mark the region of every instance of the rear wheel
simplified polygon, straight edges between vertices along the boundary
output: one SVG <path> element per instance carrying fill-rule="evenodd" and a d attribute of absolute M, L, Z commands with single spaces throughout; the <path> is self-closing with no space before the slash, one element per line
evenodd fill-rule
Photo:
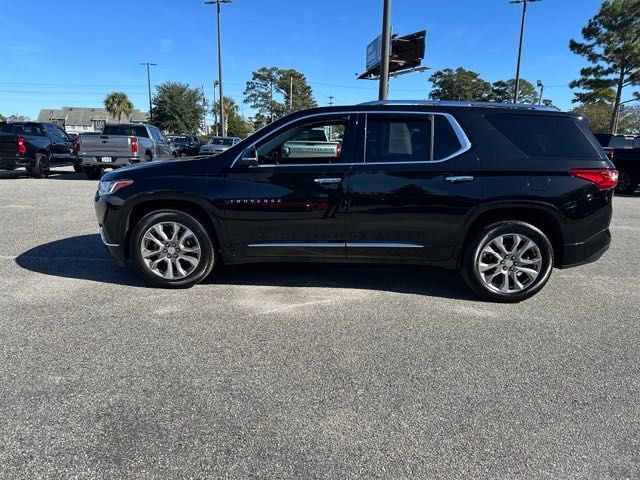
<path fill-rule="evenodd" d="M 46 154 L 42 153 L 37 153 L 35 157 L 33 165 L 29 173 L 35 178 L 47 178 L 50 173 L 50 162 L 49 158 Z"/>
<path fill-rule="evenodd" d="M 163 210 L 150 213 L 141 219 L 132 232 L 129 249 L 135 267 L 141 276 L 151 283 L 164 288 L 188 288 L 204 280 L 211 272 L 215 263 L 215 251 L 213 242 L 206 229 L 196 218 L 184 212 L 176 210 Z"/>
<path fill-rule="evenodd" d="M 485 299 L 507 303 L 518 302 L 529 298 L 541 290 L 550 277 L 553 266 L 553 249 L 547 236 L 536 227 L 524 222 L 512 220 L 513 221 L 503 221 L 489 225 L 476 232 L 468 243 L 464 252 L 462 270 L 464 279 L 474 292 Z"/>
<path fill-rule="evenodd" d="M 615 189 L 616 193 L 626 194 L 630 194 L 634 192 L 639 182 L 639 178 L 633 176 L 627 172 L 623 171 L 619 171 L 618 183 Z"/>
<path fill-rule="evenodd" d="M 97 180 L 101 179 L 102 171 L 101 167 L 91 166 L 83 166 L 83 170 L 87 178 L 91 180 Z"/>

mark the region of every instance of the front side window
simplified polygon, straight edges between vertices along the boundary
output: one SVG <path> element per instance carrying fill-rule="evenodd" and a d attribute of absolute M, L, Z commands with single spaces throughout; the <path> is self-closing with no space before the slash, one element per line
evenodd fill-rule
<path fill-rule="evenodd" d="M 343 143 L 347 129 L 348 116 L 339 116 L 332 119 L 300 124 L 280 131 L 261 142 L 257 146 L 258 160 L 261 165 L 299 164 L 323 164 L 340 163 Z"/>

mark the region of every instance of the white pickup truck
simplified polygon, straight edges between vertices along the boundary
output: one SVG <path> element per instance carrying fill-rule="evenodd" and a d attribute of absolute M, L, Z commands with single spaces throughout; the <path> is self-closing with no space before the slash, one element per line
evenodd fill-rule
<path fill-rule="evenodd" d="M 99 179 L 104 168 L 114 168 L 135 163 L 157 160 L 168 160 L 176 157 L 176 152 L 157 127 L 146 124 L 109 124 L 104 127 L 101 135 L 80 135 L 75 147 L 79 161 L 88 179 Z"/>
<path fill-rule="evenodd" d="M 282 145 L 281 152 L 283 159 L 310 158 L 339 158 L 341 151 L 341 142 L 337 141 L 330 141 L 324 128 L 313 128 L 302 131 Z"/>

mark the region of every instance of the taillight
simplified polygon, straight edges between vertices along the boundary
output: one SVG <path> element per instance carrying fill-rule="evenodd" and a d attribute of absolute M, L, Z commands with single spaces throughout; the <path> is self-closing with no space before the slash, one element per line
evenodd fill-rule
<path fill-rule="evenodd" d="M 17 139 L 17 149 L 19 154 L 23 155 L 27 153 L 26 138 L 22 136 L 18 136 Z"/>
<path fill-rule="evenodd" d="M 79 138 L 74 142 L 73 147 L 73 149 L 74 153 L 78 153 L 80 150 L 80 142 Z"/>
<path fill-rule="evenodd" d="M 339 158 L 341 157 L 342 145 L 341 143 L 338 143 L 336 147 L 336 157 Z"/>
<path fill-rule="evenodd" d="M 612 188 L 616 186 L 618 182 L 618 172 L 616 169 L 608 168 L 597 168 L 595 169 L 573 169 L 569 170 L 569 175 L 594 183 L 598 189 L 603 190 Z"/>
<path fill-rule="evenodd" d="M 131 138 L 130 136 L 130 145 L 131 153 L 138 153 L 139 151 L 138 139 L 136 136 L 132 136 Z"/>

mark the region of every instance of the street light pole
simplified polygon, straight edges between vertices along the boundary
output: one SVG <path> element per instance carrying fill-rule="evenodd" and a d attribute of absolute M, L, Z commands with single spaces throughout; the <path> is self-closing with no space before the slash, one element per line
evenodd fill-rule
<path fill-rule="evenodd" d="M 383 13 L 382 33 L 381 40 L 381 72 L 379 86 L 379 100 L 387 100 L 388 96 L 389 70 L 390 58 L 391 30 L 391 0 L 384 0 Z"/>
<path fill-rule="evenodd" d="M 156 66 L 157 64 L 149 62 L 143 62 L 139 64 L 145 66 L 146 66 L 147 74 L 148 86 L 148 90 L 149 112 L 149 117 L 151 122 L 153 121 L 152 104 L 151 90 L 150 71 L 150 67 L 152 66 Z"/>
<path fill-rule="evenodd" d="M 219 83 L 218 80 L 214 80 L 213 85 L 213 110 L 215 131 L 215 135 L 217 136 L 219 135 L 218 124 L 218 118 L 216 107 L 216 90 Z"/>
<path fill-rule="evenodd" d="M 514 4 L 523 4 L 523 8 L 522 12 L 520 33 L 518 54 L 517 63 L 514 94 L 514 99 L 513 103 L 517 103 L 519 94 L 520 72 L 523 39 L 525 22 L 527 6 L 528 3 L 542 1 L 540 0 L 510 0 L 509 3 Z"/>
<path fill-rule="evenodd" d="M 220 4 L 223 3 L 231 3 L 231 0 L 208 0 L 203 3 L 210 5 L 216 4 L 217 20 L 217 31 L 218 53 L 218 72 L 220 92 L 220 120 L 222 136 L 226 136 L 227 128 L 224 107 L 224 103 L 222 67 L 222 57 L 221 34 L 221 27 Z"/>

